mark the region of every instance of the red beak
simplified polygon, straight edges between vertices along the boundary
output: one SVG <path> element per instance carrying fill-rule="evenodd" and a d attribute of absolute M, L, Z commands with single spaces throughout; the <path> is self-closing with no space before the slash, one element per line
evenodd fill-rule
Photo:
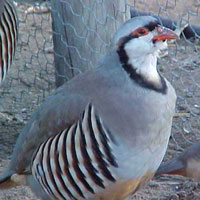
<path fill-rule="evenodd" d="M 154 41 L 152 42 L 167 40 L 178 39 L 178 35 L 173 31 L 167 28 L 162 27 L 158 26 L 160 27 L 156 27 L 158 28 L 156 29 L 158 34 L 154 36 L 152 40 Z"/>

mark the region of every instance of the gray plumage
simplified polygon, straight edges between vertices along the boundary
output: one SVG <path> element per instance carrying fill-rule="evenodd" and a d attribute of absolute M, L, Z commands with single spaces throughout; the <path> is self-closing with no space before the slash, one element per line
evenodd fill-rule
<path fill-rule="evenodd" d="M 159 40 L 156 35 L 163 34 L 157 31 L 158 22 L 152 17 L 138 17 L 127 22 L 114 36 L 113 45 L 98 67 L 74 78 L 55 91 L 33 114 L 31 118 L 22 131 L 18 139 L 8 168 L 0 180 L 0 188 L 6 187 L 17 180 L 13 177 L 20 175 L 25 177 L 27 183 L 36 194 L 43 199 L 123 199 L 128 195 L 135 192 L 152 177 L 163 159 L 169 139 L 176 98 L 175 92 L 171 84 L 152 68 L 156 66 L 157 52 L 154 56 L 154 51 L 158 51 L 165 42 L 152 40 Z M 144 52 L 148 47 L 153 53 L 148 54 L 153 61 L 143 69 L 142 65 L 140 70 L 138 62 L 132 63 L 135 58 L 133 54 L 139 40 L 142 48 L 137 53 Z M 138 28 L 148 26 L 149 30 L 144 35 L 138 36 Z M 134 67 L 138 67 L 137 73 L 134 75 Z M 173 38 L 168 35 L 164 40 Z M 140 56 L 146 59 L 146 54 Z M 129 58 L 129 65 L 125 62 Z M 154 28 L 152 33 L 150 25 Z"/>

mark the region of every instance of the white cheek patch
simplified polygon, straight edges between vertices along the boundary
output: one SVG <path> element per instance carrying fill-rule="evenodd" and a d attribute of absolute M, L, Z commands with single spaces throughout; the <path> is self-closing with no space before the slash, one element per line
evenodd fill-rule
<path fill-rule="evenodd" d="M 136 70 L 137 73 L 142 75 L 146 80 L 154 83 L 158 85 L 160 84 L 160 77 L 157 71 L 156 64 L 157 66 L 157 58 L 159 54 L 160 49 L 162 49 L 166 48 L 167 44 L 166 42 L 161 41 L 154 44 L 153 44 L 152 40 L 153 34 L 148 34 L 148 35 L 130 40 L 129 42 L 125 44 L 125 50 L 128 57 L 128 63 L 133 66 Z"/>
<path fill-rule="evenodd" d="M 145 40 L 141 37 L 142 38 L 138 38 L 130 40 L 125 46 L 125 50 L 129 56 L 130 60 L 132 57 L 136 57 L 145 55 L 150 53 L 152 48 L 151 44 Z"/>

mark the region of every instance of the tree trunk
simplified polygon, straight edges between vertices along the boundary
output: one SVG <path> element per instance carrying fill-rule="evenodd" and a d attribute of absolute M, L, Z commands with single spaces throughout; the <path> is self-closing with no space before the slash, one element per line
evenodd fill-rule
<path fill-rule="evenodd" d="M 71 78 L 81 72 L 83 72 L 97 65 L 98 61 L 104 54 L 104 53 L 110 44 L 110 40 L 117 29 L 124 21 L 130 18 L 130 10 L 126 5 L 124 0 L 92 0 L 51 0 L 52 6 L 52 20 L 55 61 L 56 77 L 56 86 L 58 87 Z"/>

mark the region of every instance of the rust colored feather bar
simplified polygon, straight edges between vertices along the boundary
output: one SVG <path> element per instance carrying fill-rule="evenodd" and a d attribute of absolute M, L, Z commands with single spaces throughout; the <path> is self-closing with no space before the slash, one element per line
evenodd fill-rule
<path fill-rule="evenodd" d="M 15 6 L 11 0 L 4 0 L 0 6 L 2 6 L 0 14 L 0 85 L 5 78 L 11 66 L 15 53 L 17 40 L 18 38 L 18 19 L 16 10 Z"/>

